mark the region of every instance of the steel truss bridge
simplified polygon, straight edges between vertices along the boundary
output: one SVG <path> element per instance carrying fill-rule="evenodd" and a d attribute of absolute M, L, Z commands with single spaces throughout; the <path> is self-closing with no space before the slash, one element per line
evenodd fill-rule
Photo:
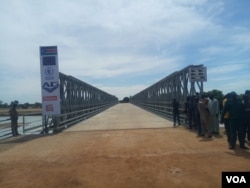
<path fill-rule="evenodd" d="M 159 81 L 149 87 L 138 93 L 130 98 L 130 102 L 135 105 L 164 117 L 173 118 L 172 107 L 172 102 L 174 98 L 179 102 L 181 107 L 180 114 L 180 118 L 184 120 L 185 116 L 182 112 L 184 111 L 184 104 L 188 96 L 193 96 L 199 93 L 203 93 L 203 82 L 207 80 L 206 68 L 202 65 L 190 65 L 185 68 L 179 71 L 175 72 Z"/>
<path fill-rule="evenodd" d="M 43 116 L 42 133 L 57 133 L 77 123 L 95 115 L 118 103 L 118 98 L 78 79 L 59 72 L 61 108 L 61 115 Z M 203 82 L 206 81 L 206 68 L 202 65 L 190 65 L 179 71 L 177 71 L 166 77 L 140 92 L 130 98 L 130 103 L 131 103 L 151 112 L 155 113 L 166 118 L 172 118 L 172 100 L 175 98 L 180 104 L 183 109 L 187 96 L 195 95 L 203 92 Z M 180 112 L 180 116 L 183 120 L 186 116 Z M 40 124 L 30 129 L 41 128 Z"/>
<path fill-rule="evenodd" d="M 118 103 L 118 98 L 99 89 L 86 83 L 71 76 L 66 75 L 62 73 L 59 73 L 60 87 L 61 109 L 61 115 L 43 116 L 43 126 L 44 124 L 43 132 L 47 133 L 52 130 L 54 134 L 64 129 L 81 121 L 97 114 Z"/>

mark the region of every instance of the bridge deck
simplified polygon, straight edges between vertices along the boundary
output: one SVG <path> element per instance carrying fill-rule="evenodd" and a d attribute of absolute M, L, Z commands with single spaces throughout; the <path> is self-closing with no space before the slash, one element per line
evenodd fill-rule
<path fill-rule="evenodd" d="M 184 187 L 189 188 L 197 187 L 208 188 L 215 187 L 213 188 L 221 187 L 222 179 L 221 173 L 224 171 L 250 171 L 249 161 L 250 159 L 250 150 L 244 150 L 240 149 L 238 143 L 235 150 L 228 150 L 226 136 L 223 134 L 211 138 L 197 137 L 196 133 L 183 126 L 172 128 L 172 123 L 130 104 L 119 104 L 94 117 L 80 123 L 63 132 L 53 135 L 23 135 L 0 140 L 0 187 L 44 187 L 48 188 L 61 187 L 108 188 L 167 188 L 180 188 Z"/>
<path fill-rule="evenodd" d="M 163 128 L 172 127 L 174 123 L 170 121 L 153 114 L 138 107 L 128 103 L 122 103 L 124 104 L 120 104 L 116 105 L 109 109 L 95 116 L 76 125 L 71 128 L 67 129 L 66 132 L 71 131 L 80 131 L 101 130 L 108 130 L 127 129 L 131 129 L 154 128 Z"/>

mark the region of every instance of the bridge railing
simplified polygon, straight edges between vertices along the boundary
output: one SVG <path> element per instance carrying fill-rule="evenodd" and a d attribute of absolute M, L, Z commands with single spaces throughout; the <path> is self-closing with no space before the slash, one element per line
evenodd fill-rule
<path fill-rule="evenodd" d="M 32 133 L 30 134 L 36 133 L 40 133 L 42 130 L 42 119 L 41 115 L 28 114 L 24 114 L 23 116 L 22 114 L 22 121 L 23 129 L 23 133 L 25 134 Z"/>
<path fill-rule="evenodd" d="M 18 132 L 21 134 L 29 134 L 52 133 L 56 133 L 61 131 L 84 120 L 93 116 L 103 111 L 116 104 L 118 103 L 114 101 L 112 102 L 107 102 L 96 104 L 86 106 L 80 110 L 75 111 L 59 115 L 49 116 L 44 116 L 44 118 L 43 119 L 41 115 L 35 114 L 28 114 L 20 115 L 18 119 Z M 11 125 L 10 118 L 5 117 L 7 118 L 3 120 L 1 120 L 0 127 L 0 139 L 2 139 L 7 138 L 12 136 L 11 131 Z M 46 121 L 45 127 L 43 127 L 43 121 Z"/>
<path fill-rule="evenodd" d="M 175 72 L 164 78 L 152 85 L 138 93 L 130 98 L 131 103 L 162 116 L 169 118 L 173 118 L 172 106 L 171 105 L 174 98 L 179 102 L 180 106 L 180 118 L 182 122 L 186 122 L 186 115 L 182 112 L 184 112 L 184 105 L 186 101 L 188 96 L 193 96 L 199 93 L 203 93 L 203 82 L 207 80 L 206 69 L 203 65 L 189 65 L 183 69 Z"/>
<path fill-rule="evenodd" d="M 19 115 L 18 120 L 18 130 L 19 134 L 37 134 L 41 133 L 43 129 L 42 122 L 42 117 L 41 115 L 36 113 L 37 114 L 32 113 L 29 113 L 25 114 Z M 7 138 L 12 136 L 11 126 L 11 122 L 10 118 L 6 118 L 8 119 L 2 121 L 0 124 L 0 139 L 2 139 Z"/>
<path fill-rule="evenodd" d="M 173 119 L 173 110 L 172 103 L 170 102 L 163 102 L 155 101 L 157 102 L 151 101 L 136 101 L 138 102 L 133 101 L 132 104 L 133 104 L 144 109 L 148 111 L 156 114 L 164 118 L 166 118 L 172 121 Z M 187 117 L 185 113 L 184 112 L 184 104 L 180 104 L 179 112 L 180 122 L 182 123 L 186 123 L 187 119 Z"/>
<path fill-rule="evenodd" d="M 48 133 L 50 130 L 54 133 L 60 132 L 61 130 L 79 122 L 96 114 L 118 103 L 118 98 L 91 85 L 71 76 L 66 75 L 62 73 L 59 74 L 60 82 L 60 88 L 61 110 L 61 115 L 47 116 L 43 116 L 44 133 Z"/>
<path fill-rule="evenodd" d="M 51 131 L 54 133 L 60 132 L 61 131 L 84 120 L 93 116 L 103 111 L 116 104 L 118 103 L 101 103 L 103 104 L 98 104 L 86 107 L 84 109 L 58 115 L 51 116 L 46 119 L 45 119 L 47 126 L 45 127 L 45 131 Z"/>

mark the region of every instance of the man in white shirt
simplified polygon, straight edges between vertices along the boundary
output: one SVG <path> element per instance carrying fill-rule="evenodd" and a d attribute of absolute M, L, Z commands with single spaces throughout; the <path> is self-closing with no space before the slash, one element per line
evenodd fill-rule
<path fill-rule="evenodd" d="M 219 134 L 219 122 L 218 118 L 219 114 L 219 104 L 218 100 L 214 98 L 213 94 L 212 93 L 209 97 L 209 102 L 208 107 L 210 115 L 210 121 L 211 125 L 212 133 L 217 134 Z"/>

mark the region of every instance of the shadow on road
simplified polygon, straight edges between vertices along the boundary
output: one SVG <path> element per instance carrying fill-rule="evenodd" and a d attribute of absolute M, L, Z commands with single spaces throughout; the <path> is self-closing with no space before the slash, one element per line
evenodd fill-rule
<path fill-rule="evenodd" d="M 45 135 L 46 134 L 33 134 L 29 135 L 21 135 L 14 137 L 9 137 L 5 139 L 0 140 L 0 145 L 3 144 L 14 144 L 21 143 L 34 140 L 35 139 L 36 139 L 44 137 L 50 136 L 49 134 Z"/>

